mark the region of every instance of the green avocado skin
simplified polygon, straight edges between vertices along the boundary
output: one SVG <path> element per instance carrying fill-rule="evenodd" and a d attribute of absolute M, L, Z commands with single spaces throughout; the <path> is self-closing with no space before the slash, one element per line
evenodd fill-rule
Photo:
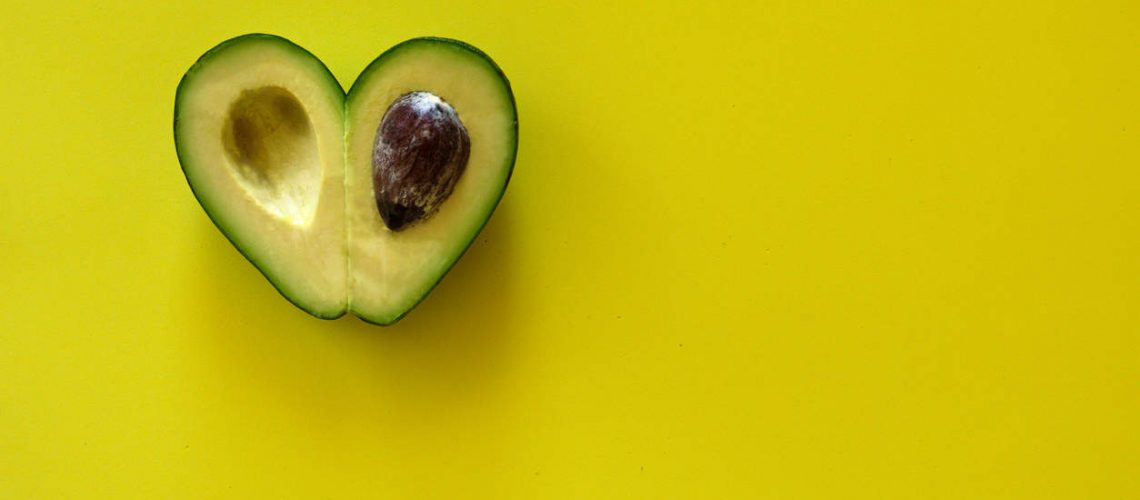
<path fill-rule="evenodd" d="M 347 108 L 354 95 L 351 89 L 346 92 L 326 65 L 308 50 L 281 36 L 263 33 L 249 33 L 225 40 L 204 53 L 185 73 L 178 84 L 175 95 L 173 130 L 176 155 L 193 194 L 211 221 L 236 250 L 267 279 L 277 292 L 297 308 L 319 319 L 332 320 L 344 316 L 349 310 L 348 306 L 333 310 L 321 310 L 293 297 L 282 284 L 284 280 L 272 273 L 236 241 L 231 228 L 226 225 L 215 207 L 211 207 L 188 180 L 186 147 L 180 137 L 180 108 L 185 89 L 189 87 L 200 69 L 210 64 L 214 59 L 230 50 L 249 43 L 272 43 L 293 52 L 314 64 L 330 95 L 336 95 L 344 108 L 343 117 L 348 120 Z M 380 326 L 390 326 L 401 320 L 427 297 L 468 250 L 487 223 L 504 195 L 514 170 L 518 147 L 518 118 L 516 102 L 508 79 L 499 66 L 483 51 L 463 41 L 441 37 L 418 37 L 399 43 L 375 58 L 356 79 L 352 88 L 365 81 L 379 69 L 387 58 L 409 48 L 425 44 L 464 51 L 481 58 L 502 82 L 510 105 L 513 118 L 513 148 L 510 152 L 505 180 L 496 194 L 490 210 L 478 225 L 472 228 L 462 248 L 439 273 L 431 285 L 406 309 L 394 317 L 373 317 L 359 311 L 352 311 L 355 316 L 367 323 Z"/>

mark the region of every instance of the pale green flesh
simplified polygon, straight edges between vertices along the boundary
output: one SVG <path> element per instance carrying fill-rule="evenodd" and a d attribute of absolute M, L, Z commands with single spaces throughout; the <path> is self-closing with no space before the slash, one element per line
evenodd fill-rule
<path fill-rule="evenodd" d="M 225 42 L 204 55 L 184 77 L 176 97 L 175 143 L 187 179 L 207 214 L 230 240 L 290 302 L 319 318 L 336 318 L 348 310 L 369 322 L 385 325 L 397 321 L 424 298 L 463 253 L 495 209 L 509 179 L 517 147 L 517 115 L 508 82 L 493 62 L 478 50 L 458 41 L 426 38 L 407 41 L 382 54 L 361 74 L 347 97 L 327 69 L 312 55 L 283 38 L 265 35 L 248 35 Z M 371 152 L 378 124 L 391 102 L 404 93 L 419 90 L 432 92 L 454 106 L 471 137 L 471 153 L 465 173 L 437 213 L 398 233 L 390 232 L 381 221 L 373 196 Z"/>

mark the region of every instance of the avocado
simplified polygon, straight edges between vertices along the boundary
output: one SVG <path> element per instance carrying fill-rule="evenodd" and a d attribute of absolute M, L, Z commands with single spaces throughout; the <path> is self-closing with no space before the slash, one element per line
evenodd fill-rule
<path fill-rule="evenodd" d="M 382 54 L 365 69 L 348 92 L 346 107 L 346 169 L 345 176 L 350 276 L 349 309 L 361 319 L 386 325 L 397 321 L 429 293 L 477 236 L 502 197 L 512 172 L 518 141 L 516 108 L 510 85 L 498 66 L 483 52 L 463 42 L 438 38 L 422 38 L 405 41 Z M 398 121 L 408 121 L 420 128 L 418 136 L 437 128 L 446 137 L 436 142 L 443 175 L 421 184 L 441 188 L 434 192 L 412 182 L 392 190 L 423 194 L 420 200 L 383 199 L 385 161 L 401 154 L 384 152 L 393 149 L 383 139 L 383 125 L 399 125 Z M 403 111 L 416 116 L 413 120 L 394 120 Z M 455 156 L 465 157 L 465 166 L 454 168 Z M 395 175 L 393 181 L 407 181 L 415 175 Z M 428 155 L 414 151 L 406 156 L 421 158 Z M 430 160 L 415 167 L 431 170 Z M 464 147 L 464 135 L 470 144 Z"/>
<path fill-rule="evenodd" d="M 481 50 L 458 40 L 431 37 L 408 40 L 384 52 L 366 68 L 346 94 L 329 71 L 315 56 L 282 37 L 253 33 L 225 41 L 204 54 L 185 74 L 176 92 L 174 126 L 175 148 L 191 190 L 215 225 L 288 301 L 317 318 L 334 319 L 348 311 L 368 322 L 385 326 L 397 322 L 422 300 L 456 262 L 482 229 L 503 195 L 513 169 L 518 140 L 517 112 L 509 82 L 496 64 Z"/>
<path fill-rule="evenodd" d="M 313 316 L 332 319 L 346 313 L 348 300 L 348 259 L 346 253 L 344 197 L 344 92 L 327 68 L 312 54 L 283 38 L 267 35 L 246 35 L 223 42 L 203 55 L 183 76 L 176 93 L 174 119 L 175 148 L 184 173 L 193 193 L 214 224 L 286 299 Z"/>

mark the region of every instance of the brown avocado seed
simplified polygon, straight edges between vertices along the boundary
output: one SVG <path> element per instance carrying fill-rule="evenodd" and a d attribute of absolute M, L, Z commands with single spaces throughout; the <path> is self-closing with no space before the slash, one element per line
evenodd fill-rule
<path fill-rule="evenodd" d="M 452 193 L 467 164 L 470 153 L 470 141 L 467 131 L 453 107 L 432 93 L 418 91 L 405 94 L 394 101 L 384 115 L 378 128 L 372 155 L 373 184 L 377 207 L 384 223 L 391 231 L 399 231 L 419 221 L 431 217 Z"/>

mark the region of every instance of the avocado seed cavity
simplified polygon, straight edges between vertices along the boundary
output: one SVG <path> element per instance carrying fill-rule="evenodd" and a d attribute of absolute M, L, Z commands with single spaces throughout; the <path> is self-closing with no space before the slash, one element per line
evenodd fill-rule
<path fill-rule="evenodd" d="M 294 224 L 303 224 L 312 219 L 317 204 L 321 166 L 316 134 L 304 107 L 292 93 L 282 87 L 268 86 L 243 91 L 231 105 L 225 117 L 221 138 L 225 153 L 239 183 L 258 205 L 274 216 Z"/>
<path fill-rule="evenodd" d="M 418 91 L 401 95 L 386 111 L 378 128 L 373 150 L 372 162 L 373 184 L 377 208 L 386 227 L 393 231 L 400 231 L 432 216 L 452 193 L 467 164 L 470 153 L 470 140 L 467 131 L 454 108 L 439 97 L 429 92 Z"/>

